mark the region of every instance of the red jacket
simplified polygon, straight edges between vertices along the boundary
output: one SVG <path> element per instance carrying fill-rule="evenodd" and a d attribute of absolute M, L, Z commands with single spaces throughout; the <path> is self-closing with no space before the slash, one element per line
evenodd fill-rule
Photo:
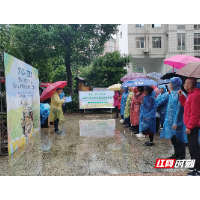
<path fill-rule="evenodd" d="M 119 101 L 118 110 L 122 109 L 121 108 L 121 103 L 122 95 L 121 93 Z"/>
<path fill-rule="evenodd" d="M 200 89 L 194 89 L 194 90 L 189 92 L 187 98 L 183 95 L 182 94 L 179 98 L 179 100 L 182 106 L 184 106 L 184 123 L 188 129 L 192 129 L 196 127 L 200 127 Z"/>

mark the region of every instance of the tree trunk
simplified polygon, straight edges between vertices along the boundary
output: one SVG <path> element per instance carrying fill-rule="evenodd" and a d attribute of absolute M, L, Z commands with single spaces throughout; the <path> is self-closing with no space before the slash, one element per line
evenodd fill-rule
<path fill-rule="evenodd" d="M 67 85 L 70 89 L 70 95 L 72 96 L 74 92 L 73 89 L 73 82 L 72 77 L 73 79 L 70 65 L 70 54 L 66 54 L 65 57 L 65 65 L 67 74 L 68 82 L 67 80 Z"/>

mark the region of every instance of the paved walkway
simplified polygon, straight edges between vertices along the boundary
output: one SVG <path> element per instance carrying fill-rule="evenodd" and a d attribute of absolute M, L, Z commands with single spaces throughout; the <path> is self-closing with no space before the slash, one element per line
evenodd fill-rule
<path fill-rule="evenodd" d="M 157 134 L 155 138 L 155 146 L 147 147 L 143 143 L 149 138 L 138 138 L 128 129 L 127 129 L 117 120 L 113 119 L 114 115 L 110 114 L 70 114 L 66 116 L 66 122 L 59 127 L 64 133 L 60 135 L 55 134 L 52 128 L 42 129 L 41 132 L 28 141 L 28 143 L 11 156 L 5 157 L 0 157 L 0 175 L 55 175 L 59 176 L 66 175 L 75 175 L 79 176 L 86 175 L 111 175 L 152 176 L 181 176 L 186 175 L 186 171 L 179 169 L 174 170 L 160 169 L 154 169 L 156 159 L 161 158 L 166 158 L 173 154 L 173 149 L 169 144 L 168 140 L 164 139 L 160 140 Z M 190 159 L 189 154 L 187 148 L 187 158 Z"/>

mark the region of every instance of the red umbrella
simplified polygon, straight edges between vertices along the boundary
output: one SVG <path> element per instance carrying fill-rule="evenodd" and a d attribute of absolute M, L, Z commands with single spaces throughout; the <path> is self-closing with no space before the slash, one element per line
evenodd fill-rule
<path fill-rule="evenodd" d="M 53 83 L 41 83 L 40 87 L 47 87 Z"/>
<path fill-rule="evenodd" d="M 53 83 L 46 88 L 42 93 L 40 98 L 41 100 L 42 101 L 49 98 L 53 95 L 53 91 L 54 91 L 58 88 L 63 88 L 67 85 L 67 81 L 59 81 L 54 83 Z"/>

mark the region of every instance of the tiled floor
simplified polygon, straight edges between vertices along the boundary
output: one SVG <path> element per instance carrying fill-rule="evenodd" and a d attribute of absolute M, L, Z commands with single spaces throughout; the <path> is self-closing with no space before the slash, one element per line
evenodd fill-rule
<path fill-rule="evenodd" d="M 168 140 L 164 139 L 160 140 L 158 135 L 155 136 L 155 146 L 147 147 L 143 143 L 149 138 L 137 138 L 129 129 L 125 129 L 118 119 L 117 120 L 113 119 L 114 115 L 110 114 L 70 114 L 66 116 L 66 122 L 59 127 L 64 132 L 60 135 L 55 134 L 51 128 L 46 129 L 42 129 L 40 133 L 35 136 L 24 146 L 17 152 L 11 156 L 5 157 L 0 157 L 0 175 L 26 175 L 43 176 L 47 175 L 58 176 L 74 175 L 78 176 L 97 175 L 134 175 L 157 176 L 161 175 L 172 176 L 186 175 L 186 171 L 180 169 L 174 170 L 158 169 L 154 169 L 155 162 L 157 158 L 166 158 L 172 155 L 173 151 L 172 147 L 169 144 Z M 190 159 L 189 154 L 187 148 L 187 158 Z"/>

